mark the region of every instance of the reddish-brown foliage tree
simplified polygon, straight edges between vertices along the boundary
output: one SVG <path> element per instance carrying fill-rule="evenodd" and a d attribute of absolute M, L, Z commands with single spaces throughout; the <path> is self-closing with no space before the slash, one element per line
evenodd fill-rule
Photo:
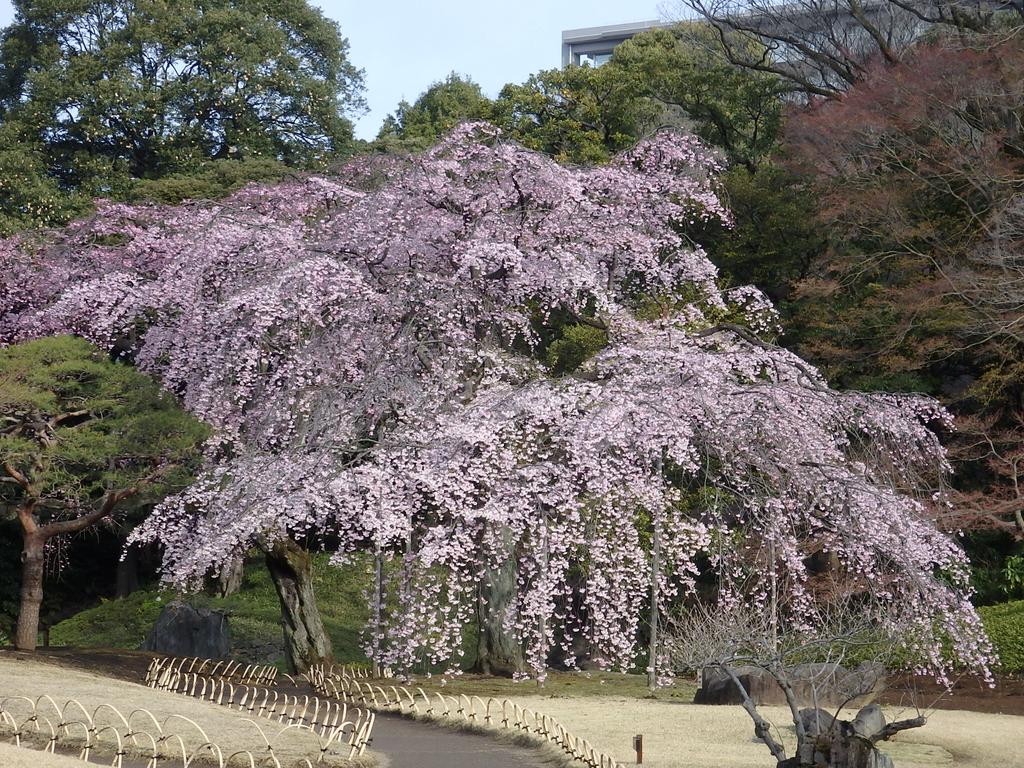
<path fill-rule="evenodd" d="M 946 522 L 953 528 L 993 528 L 1024 540 L 1024 456 L 1019 448 L 1024 438 L 1024 189 L 1024 44 L 1012 38 L 953 45 L 949 41 L 918 47 L 899 64 L 879 61 L 841 99 L 826 101 L 795 111 L 788 123 L 786 142 L 793 167 L 810 177 L 819 194 L 821 220 L 831 233 L 831 245 L 814 275 L 801 283 L 796 335 L 803 354 L 822 363 L 840 383 L 853 387 L 925 390 L 942 397 L 962 418 L 951 448 L 961 467 L 959 478 L 962 506 Z"/>

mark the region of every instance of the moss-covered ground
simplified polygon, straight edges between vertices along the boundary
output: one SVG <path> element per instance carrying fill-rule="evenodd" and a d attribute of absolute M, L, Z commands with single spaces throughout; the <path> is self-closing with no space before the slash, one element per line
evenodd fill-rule
<path fill-rule="evenodd" d="M 203 593 L 182 596 L 194 605 L 228 611 L 234 657 L 247 661 L 280 664 L 283 658 L 283 648 L 280 605 L 268 572 L 259 558 L 247 562 L 242 588 L 237 594 L 222 598 Z M 85 648 L 139 648 L 165 605 L 176 597 L 173 591 L 155 588 L 138 591 L 125 598 L 105 600 L 97 605 L 53 626 L 50 632 L 50 644 Z M 332 642 L 336 659 L 342 663 L 365 662 L 366 658 L 360 647 L 360 634 L 368 619 L 369 613 L 364 593 L 371 579 L 366 565 L 360 562 L 341 568 L 329 565 L 326 555 L 314 557 L 314 586 L 325 627 Z"/>

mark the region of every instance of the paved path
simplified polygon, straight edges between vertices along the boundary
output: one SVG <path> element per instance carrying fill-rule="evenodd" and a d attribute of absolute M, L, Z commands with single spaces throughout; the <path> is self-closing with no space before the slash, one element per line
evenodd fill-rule
<path fill-rule="evenodd" d="M 551 765 L 538 749 L 509 746 L 490 736 L 460 731 L 440 725 L 432 725 L 396 715 L 378 714 L 374 726 L 370 748 L 387 759 L 389 768 L 537 768 Z"/>

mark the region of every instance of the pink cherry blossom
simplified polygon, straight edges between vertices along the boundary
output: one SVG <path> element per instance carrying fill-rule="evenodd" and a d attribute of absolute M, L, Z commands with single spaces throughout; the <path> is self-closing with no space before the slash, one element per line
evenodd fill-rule
<path fill-rule="evenodd" d="M 93 216 L 59 231 L 0 240 L 0 342 L 49 334 L 78 333 L 155 375 L 216 432 L 207 447 L 208 469 L 187 491 L 162 503 L 132 537 L 162 544 L 166 579 L 190 584 L 261 537 L 312 534 L 340 544 L 337 559 L 367 548 L 401 559 L 389 588 L 396 608 L 369 645 L 378 660 L 407 670 L 421 658 L 458 668 L 462 627 L 473 618 L 480 580 L 510 558 L 516 562 L 517 592 L 505 619 L 538 676 L 557 644 L 569 655 L 582 638 L 599 664 L 630 667 L 650 582 L 649 526 L 662 532 L 656 599 L 664 610 L 696 592 L 698 578 L 716 573 L 719 599 L 757 602 L 770 582 L 785 591 L 783 621 L 813 626 L 815 593 L 807 563 L 810 553 L 827 550 L 875 604 L 900 607 L 878 615 L 883 629 L 906 637 L 916 663 L 941 675 L 954 663 L 987 672 L 992 654 L 969 598 L 968 564 L 960 548 L 933 526 L 926 505 L 949 468 L 933 428 L 950 424 L 935 402 L 917 397 L 836 392 L 810 365 L 753 335 L 772 332 L 778 321 L 769 301 L 753 286 L 722 291 L 709 256 L 687 237 L 688 225 L 704 219 L 730 220 L 716 192 L 720 161 L 694 137 L 663 132 L 600 168 L 568 168 L 506 140 L 491 126 L 468 122 L 421 156 L 359 158 L 334 175 L 247 187 L 224 201 L 172 207 L 101 205 Z M 555 377 L 538 361 L 538 327 L 557 317 L 606 329 L 609 345 L 571 375 Z M 720 318 L 739 318 L 749 331 Z"/>

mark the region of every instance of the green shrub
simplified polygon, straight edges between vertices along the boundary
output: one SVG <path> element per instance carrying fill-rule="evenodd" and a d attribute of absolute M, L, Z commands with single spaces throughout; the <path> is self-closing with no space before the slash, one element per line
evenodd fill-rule
<path fill-rule="evenodd" d="M 188 170 L 165 175 L 159 178 L 135 180 L 126 198 L 133 203 L 145 201 L 168 204 L 176 204 L 186 200 L 218 199 L 233 192 L 250 182 L 272 182 L 280 180 L 290 171 L 285 165 L 275 160 L 263 158 L 253 158 L 241 160 L 219 160 L 205 161 Z"/>
<path fill-rule="evenodd" d="M 546 363 L 554 374 L 560 375 L 574 371 L 608 344 L 608 340 L 606 331 L 589 326 L 576 324 L 565 326 L 561 331 L 561 335 L 549 345 L 545 353 Z"/>
<path fill-rule="evenodd" d="M 1020 600 L 979 608 L 986 629 L 1000 658 L 1001 664 L 1000 671 L 1013 673 L 1024 672 L 1024 600 Z"/>

